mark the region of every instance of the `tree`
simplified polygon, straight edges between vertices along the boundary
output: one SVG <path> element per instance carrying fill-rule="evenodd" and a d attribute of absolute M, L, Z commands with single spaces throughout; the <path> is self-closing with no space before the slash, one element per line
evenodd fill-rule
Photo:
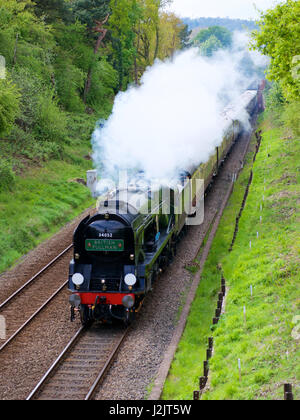
<path fill-rule="evenodd" d="M 146 67 L 153 65 L 154 61 L 158 58 L 162 60 L 172 55 L 175 50 L 179 50 L 182 46 L 181 41 L 181 31 L 185 28 L 182 22 L 175 14 L 165 12 L 164 8 L 171 0 L 137 0 L 139 11 L 139 18 L 137 21 L 135 29 L 136 36 L 135 41 L 136 54 L 135 65 L 135 80 L 138 84 L 139 77 L 144 71 Z"/>
<path fill-rule="evenodd" d="M 265 55 L 270 57 L 271 61 L 268 73 L 269 80 L 277 81 L 281 86 L 284 94 L 287 99 L 299 99 L 300 95 L 300 76 L 298 71 L 300 62 L 300 1 L 287 0 L 287 2 L 280 4 L 273 9 L 261 14 L 261 18 L 258 24 L 260 29 L 253 32 L 252 39 L 252 47 Z"/>
<path fill-rule="evenodd" d="M 201 54 L 209 57 L 213 55 L 213 53 L 217 51 L 222 48 L 222 44 L 221 42 L 216 36 L 212 35 L 206 41 L 202 42 L 199 46 Z"/>
<path fill-rule="evenodd" d="M 72 4 L 73 11 L 75 16 L 81 23 L 86 25 L 89 36 L 93 41 L 94 45 L 94 55 L 96 60 L 102 42 L 107 34 L 107 28 L 105 28 L 105 25 L 108 21 L 111 11 L 109 6 L 110 0 L 75 0 Z M 92 79 L 92 70 L 93 66 L 91 65 L 88 72 L 87 78 L 85 84 L 83 96 L 84 103 L 86 103 L 89 92 L 91 87 Z"/>
<path fill-rule="evenodd" d="M 59 20 L 67 21 L 67 22 L 72 20 L 72 15 L 71 11 L 70 6 L 65 0 L 35 0 L 34 3 L 35 3 L 34 12 L 39 18 L 43 17 L 46 23 L 52 23 Z"/>
<path fill-rule="evenodd" d="M 136 54 L 135 43 L 136 33 L 133 31 L 140 18 L 140 14 L 141 10 L 138 4 L 137 0 L 113 0 L 111 3 L 111 16 L 109 22 L 109 32 L 108 36 L 111 40 L 112 44 L 112 59 L 119 75 L 119 89 L 124 89 L 131 80 L 133 67 L 135 62 Z"/>
<path fill-rule="evenodd" d="M 217 26 L 213 26 L 209 28 L 201 30 L 194 39 L 194 44 L 198 45 L 209 40 L 210 37 L 213 36 L 219 40 L 223 48 L 230 48 L 232 44 L 232 33 L 227 29 L 223 27 Z"/>
<path fill-rule="evenodd" d="M 184 25 L 179 34 L 180 41 L 181 45 L 181 49 L 186 49 L 190 47 L 191 45 L 191 41 L 190 39 L 192 31 L 191 29 L 190 31 L 188 25 Z"/>
<path fill-rule="evenodd" d="M 162 60 L 173 55 L 174 53 L 182 48 L 182 40 L 181 36 L 184 26 L 180 18 L 178 18 L 175 14 L 163 12 L 164 13 L 160 13 L 159 30 L 159 44 L 158 48 L 157 57 Z"/>

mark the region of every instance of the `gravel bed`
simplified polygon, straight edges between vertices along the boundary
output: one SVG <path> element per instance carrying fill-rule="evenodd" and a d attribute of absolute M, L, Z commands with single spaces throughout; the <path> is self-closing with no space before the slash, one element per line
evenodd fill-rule
<path fill-rule="evenodd" d="M 1 379 L 0 388 L 0 400 L 24 400 L 32 390 L 62 351 L 73 336 L 80 326 L 80 322 L 71 323 L 68 301 L 69 292 L 66 290 L 53 300 L 53 304 L 46 308 L 41 315 L 36 318 L 18 338 L 0 353 L 0 375 Z"/>

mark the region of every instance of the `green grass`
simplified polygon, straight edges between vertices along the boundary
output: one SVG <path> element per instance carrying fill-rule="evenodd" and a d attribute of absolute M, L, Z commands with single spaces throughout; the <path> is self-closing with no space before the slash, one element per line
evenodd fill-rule
<path fill-rule="evenodd" d="M 262 145 L 254 166 L 254 175 L 246 205 L 239 226 L 239 232 L 232 253 L 227 252 L 233 236 L 235 218 L 239 211 L 250 172 L 250 159 L 236 185 L 232 196 L 223 216 L 202 275 L 201 282 L 181 341 L 164 388 L 163 399 L 191 399 L 194 390 L 198 389 L 198 378 L 203 375 L 203 362 L 206 358 L 207 338 L 214 335 L 214 355 L 210 362 L 210 389 L 201 398 L 218 400 L 227 399 L 283 399 L 283 382 L 294 383 L 295 398 L 299 397 L 299 354 L 297 354 L 297 343 L 292 336 L 294 316 L 299 315 L 299 186 L 299 141 L 286 137 L 280 128 L 272 129 L 268 127 L 268 131 L 264 132 Z M 220 266 L 223 271 L 229 287 L 229 292 L 226 298 L 226 312 L 215 329 L 211 325 L 220 286 Z M 241 359 L 243 381 L 239 382 L 238 359 Z M 244 321 L 243 309 L 246 305 L 246 325 Z M 253 298 L 249 295 L 252 284 L 254 293 Z M 268 126 L 269 122 L 264 122 L 262 127 Z"/>
<path fill-rule="evenodd" d="M 15 170 L 13 181 L 10 188 L 0 188 L 0 272 L 4 271 L 17 261 L 20 257 L 57 231 L 64 225 L 94 203 L 89 191 L 86 187 L 73 181 L 77 178 L 85 178 L 87 170 L 92 168 L 92 162 L 85 158 L 91 151 L 90 137 L 97 117 L 79 116 L 70 120 L 69 134 L 70 138 L 69 144 L 65 144 L 59 158 L 53 159 L 27 158 L 26 154 L 19 155 L 19 146 L 2 141 L 1 148 L 1 156 L 12 163 Z M 27 153 L 31 146 L 27 144 Z"/>
<path fill-rule="evenodd" d="M 26 176 L 20 176 L 16 177 L 14 188 L 9 192 L 1 192 L 0 197 L 0 272 L 8 268 L 20 257 L 55 232 L 61 227 L 93 203 L 90 193 L 87 188 L 71 180 L 84 175 L 88 165 L 83 166 L 71 164 L 61 161 L 52 161 L 47 163 L 41 168 L 37 168 L 27 171 Z"/>

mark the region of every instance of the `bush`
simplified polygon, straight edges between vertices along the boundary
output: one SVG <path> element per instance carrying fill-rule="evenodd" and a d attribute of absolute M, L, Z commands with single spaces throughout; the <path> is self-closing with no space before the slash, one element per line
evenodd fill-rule
<path fill-rule="evenodd" d="M 38 106 L 36 117 L 36 124 L 34 130 L 36 137 L 40 140 L 46 142 L 67 142 L 67 118 L 65 114 L 60 110 L 58 105 L 52 97 L 51 92 L 50 93 L 39 95 Z"/>
<path fill-rule="evenodd" d="M 296 101 L 286 105 L 283 112 L 282 119 L 283 122 L 287 128 L 290 128 L 295 136 L 300 136 L 300 101 Z"/>
<path fill-rule="evenodd" d="M 266 93 L 266 105 L 267 109 L 271 116 L 275 126 L 277 127 L 282 125 L 282 119 L 281 117 L 284 106 L 286 103 L 285 96 L 284 98 L 283 93 L 280 84 L 276 82 L 273 83 L 267 86 Z"/>
<path fill-rule="evenodd" d="M 44 87 L 41 79 L 32 73 L 29 69 L 20 67 L 17 66 L 12 72 L 12 78 L 14 82 L 17 86 L 21 94 L 20 108 L 20 112 L 18 124 L 25 131 L 29 131 L 35 126 L 36 122 L 36 117 L 38 106 L 39 96 L 42 95 L 45 88 Z"/>
<path fill-rule="evenodd" d="M 269 85 L 267 88 L 267 92 L 266 103 L 268 108 L 274 109 L 280 107 L 285 104 L 286 101 L 281 87 L 279 83 L 277 82 L 273 82 L 270 87 Z"/>
<path fill-rule="evenodd" d="M 0 192 L 11 190 L 14 185 L 15 181 L 15 175 L 12 169 L 10 164 L 2 159 L 0 159 Z"/>
<path fill-rule="evenodd" d="M 10 81 L 1 79 L 0 82 L 0 135 L 4 135 L 8 133 L 11 129 L 14 123 L 16 117 L 19 112 L 19 93 L 15 85 L 13 85 Z"/>
<path fill-rule="evenodd" d="M 114 94 L 114 89 L 116 89 L 118 85 L 118 74 L 116 70 L 107 62 L 105 58 L 102 58 L 101 61 L 97 61 L 94 65 L 92 71 L 92 86 L 89 93 L 87 100 L 88 104 L 97 109 L 102 109 L 110 105 L 113 100 Z"/>
<path fill-rule="evenodd" d="M 66 132 L 67 118 L 58 105 L 55 99 L 53 90 L 50 90 L 45 87 L 42 79 L 35 75 L 30 73 L 28 69 L 22 68 L 16 68 L 13 73 L 12 76 L 19 89 L 22 94 L 20 106 L 21 110 L 17 123 L 24 133 L 24 140 L 29 137 L 36 140 L 41 144 L 45 142 L 65 142 L 67 137 Z"/>
<path fill-rule="evenodd" d="M 72 64 L 71 60 L 61 55 L 62 56 L 57 58 L 55 72 L 56 88 L 59 99 L 60 104 L 64 107 L 64 109 L 70 112 L 84 112 L 85 106 L 81 99 L 80 94 L 84 87 L 85 76 L 84 72 Z"/>

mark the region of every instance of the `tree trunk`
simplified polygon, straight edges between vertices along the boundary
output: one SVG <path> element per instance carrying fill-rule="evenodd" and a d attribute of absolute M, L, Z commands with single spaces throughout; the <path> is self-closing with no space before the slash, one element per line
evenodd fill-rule
<path fill-rule="evenodd" d="M 154 56 L 154 61 L 155 61 L 158 55 L 159 47 L 160 36 L 159 31 L 159 27 L 157 24 L 156 29 L 156 44 Z"/>
<path fill-rule="evenodd" d="M 107 15 L 107 16 L 103 22 L 98 22 L 97 20 L 97 25 L 94 29 L 94 31 L 99 33 L 94 49 L 94 55 L 97 55 L 98 52 L 102 42 L 105 37 L 107 33 L 107 29 L 103 29 L 103 25 L 108 21 L 109 15 Z M 86 104 L 88 95 L 91 87 L 92 81 L 92 68 L 90 67 L 85 85 L 84 91 L 83 98 L 84 103 Z"/>
<path fill-rule="evenodd" d="M 140 45 L 140 22 L 139 24 L 138 36 L 137 41 L 137 49 L 134 61 L 134 65 L 135 79 L 135 83 L 138 87 L 139 81 L 138 68 L 137 61 Z"/>

